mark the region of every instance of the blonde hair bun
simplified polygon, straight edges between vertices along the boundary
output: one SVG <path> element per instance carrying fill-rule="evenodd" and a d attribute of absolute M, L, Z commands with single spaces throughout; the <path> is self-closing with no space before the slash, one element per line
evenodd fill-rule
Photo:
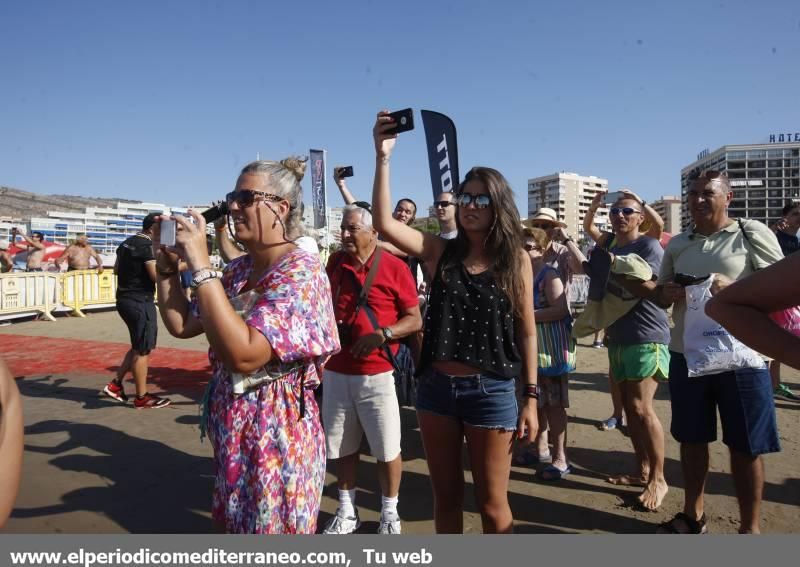
<path fill-rule="evenodd" d="M 299 182 L 303 179 L 306 169 L 307 159 L 296 156 L 291 156 L 280 161 L 280 164 L 294 175 L 297 181 Z"/>

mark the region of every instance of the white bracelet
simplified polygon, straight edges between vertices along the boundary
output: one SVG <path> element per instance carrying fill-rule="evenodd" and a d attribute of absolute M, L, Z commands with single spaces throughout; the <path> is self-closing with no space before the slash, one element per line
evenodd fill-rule
<path fill-rule="evenodd" d="M 210 282 L 215 280 L 219 280 L 219 278 L 215 276 L 214 277 L 210 277 L 206 279 L 201 280 L 197 283 L 194 285 L 194 289 L 197 289 L 202 286 Z"/>

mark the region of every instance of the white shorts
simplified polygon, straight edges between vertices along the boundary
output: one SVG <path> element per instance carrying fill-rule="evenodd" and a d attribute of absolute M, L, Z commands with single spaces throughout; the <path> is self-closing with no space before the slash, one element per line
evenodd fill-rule
<path fill-rule="evenodd" d="M 389 463 L 400 454 L 401 427 L 400 410 L 396 394 L 393 375 L 391 371 L 374 375 L 352 375 L 342 374 L 326 369 L 323 376 L 322 416 L 326 439 L 327 458 L 334 459 L 358 453 L 365 432 L 373 457 L 380 461 Z"/>

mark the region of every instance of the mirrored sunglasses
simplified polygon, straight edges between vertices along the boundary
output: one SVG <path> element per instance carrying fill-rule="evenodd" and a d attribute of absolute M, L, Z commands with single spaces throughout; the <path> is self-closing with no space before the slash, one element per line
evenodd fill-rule
<path fill-rule="evenodd" d="M 490 195 L 486 194 L 481 194 L 475 195 L 470 193 L 462 192 L 456 197 L 456 204 L 460 207 L 466 207 L 472 204 L 477 209 L 484 209 L 489 207 L 492 203 Z"/>
<path fill-rule="evenodd" d="M 623 214 L 625 216 L 629 216 L 635 213 L 642 213 L 638 209 L 627 207 L 622 208 L 616 207 L 612 207 L 610 210 L 610 215 L 614 216 L 615 215 Z"/>

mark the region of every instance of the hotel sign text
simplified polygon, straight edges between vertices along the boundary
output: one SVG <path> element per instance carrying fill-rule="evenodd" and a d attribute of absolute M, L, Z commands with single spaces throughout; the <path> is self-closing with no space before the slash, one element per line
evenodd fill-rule
<path fill-rule="evenodd" d="M 800 132 L 790 133 L 772 134 L 769 137 L 769 142 L 772 143 L 797 142 L 800 142 Z"/>

